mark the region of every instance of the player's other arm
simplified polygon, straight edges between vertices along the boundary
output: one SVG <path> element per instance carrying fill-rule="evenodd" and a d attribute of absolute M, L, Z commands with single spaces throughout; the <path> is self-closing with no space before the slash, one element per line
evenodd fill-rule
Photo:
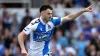
<path fill-rule="evenodd" d="M 92 6 L 94 5 L 90 5 L 90 6 L 84 9 L 74 13 L 68 15 L 64 17 L 62 17 L 62 23 L 68 21 L 73 20 L 83 13 L 86 12 L 92 12 L 93 10 Z"/>
<path fill-rule="evenodd" d="M 18 37 L 18 41 L 21 48 L 21 51 L 23 55 L 27 55 L 27 54 L 24 43 L 24 37 L 26 37 L 27 36 L 25 32 L 23 32 L 23 31 L 19 33 Z"/>
<path fill-rule="evenodd" d="M 27 52 L 25 48 L 24 42 L 24 38 L 32 32 L 36 30 L 38 23 L 37 21 L 33 20 L 30 24 L 25 27 L 22 32 L 19 33 L 18 37 L 18 41 L 21 48 L 22 55 L 23 55 L 27 56 Z"/>

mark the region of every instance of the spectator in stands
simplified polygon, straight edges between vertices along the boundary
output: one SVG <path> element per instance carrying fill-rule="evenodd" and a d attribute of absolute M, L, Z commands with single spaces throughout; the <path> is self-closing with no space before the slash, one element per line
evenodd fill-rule
<path fill-rule="evenodd" d="M 21 56 L 21 51 L 19 46 L 16 46 L 16 52 L 15 56 Z"/>
<path fill-rule="evenodd" d="M 5 28 L 9 28 L 7 29 L 11 30 L 12 19 L 8 12 L 7 11 L 6 7 L 3 11 L 2 15 L 3 13 L 2 17 L 3 23 L 3 27 Z"/>
<path fill-rule="evenodd" d="M 90 48 L 90 56 L 96 56 L 97 54 L 95 45 L 91 45 Z"/>
<path fill-rule="evenodd" d="M 85 56 L 97 56 L 97 53 L 95 45 L 91 45 L 90 42 L 90 41 L 86 44 L 88 44 L 85 49 Z"/>
<path fill-rule="evenodd" d="M 90 56 L 90 48 L 91 44 L 89 39 L 87 42 L 87 44 L 84 51 L 86 56 Z"/>
<path fill-rule="evenodd" d="M 75 6 L 74 7 L 78 8 L 82 7 L 86 7 L 90 5 L 90 2 L 87 0 L 74 0 L 74 4 Z"/>
<path fill-rule="evenodd" d="M 79 39 L 80 33 L 83 31 L 81 30 L 77 27 L 76 23 L 75 23 L 73 24 L 72 25 L 70 29 L 71 35 L 72 40 L 71 38 L 71 42 L 73 46 L 77 41 L 78 37 Z"/>
<path fill-rule="evenodd" d="M 67 56 L 77 56 L 76 50 L 72 47 L 67 47 L 66 50 Z"/>
<path fill-rule="evenodd" d="M 10 46 L 10 50 L 11 49 L 13 55 L 16 56 L 21 55 L 20 49 L 18 45 L 17 39 L 18 38 L 14 37 L 12 42 Z"/>
<path fill-rule="evenodd" d="M 13 21 L 11 25 L 11 30 L 12 28 L 11 32 L 16 36 L 18 35 L 19 29 L 20 28 L 18 23 L 16 14 L 14 14 L 12 15 Z"/>
<path fill-rule="evenodd" d="M 50 43 L 50 47 L 52 48 L 50 48 L 53 56 L 59 56 L 58 53 L 61 48 L 59 44 L 57 44 L 55 39 L 53 38 Z M 53 37 L 54 37 L 54 36 L 53 35 Z"/>
<path fill-rule="evenodd" d="M 82 29 L 83 27 L 83 23 L 89 20 L 87 19 L 89 18 L 85 18 L 87 17 L 83 14 L 79 16 L 75 21 L 79 29 Z"/>
<path fill-rule="evenodd" d="M 51 4 L 52 7 L 55 8 L 64 8 L 65 6 L 65 0 L 53 0 L 53 2 Z M 48 0 L 50 1 L 52 0 Z"/>
<path fill-rule="evenodd" d="M 91 40 L 91 44 L 94 45 L 95 45 L 97 53 L 99 50 L 100 52 L 100 43 L 99 34 L 100 33 L 96 32 L 92 34 L 93 36 L 93 38 Z"/>
<path fill-rule="evenodd" d="M 4 56 L 5 48 L 3 41 L 3 40 L 0 36 L 0 56 Z"/>
<path fill-rule="evenodd" d="M 91 4 L 94 4 L 94 8 L 97 9 L 98 8 L 100 4 L 100 0 L 89 0 Z"/>
<path fill-rule="evenodd" d="M 57 29 L 56 33 L 55 33 L 57 40 L 56 38 L 57 44 L 58 42 L 61 46 L 65 46 L 65 47 L 69 45 L 68 42 L 67 38 L 63 35 L 63 31 L 61 29 Z"/>
<path fill-rule="evenodd" d="M 30 12 L 29 9 L 26 9 L 26 16 L 24 17 L 23 18 L 20 29 L 20 31 L 22 31 L 24 27 L 28 24 L 29 24 L 29 22 L 34 18 L 30 16 Z"/>
<path fill-rule="evenodd" d="M 93 24 L 93 28 L 91 30 L 92 34 L 96 33 L 96 32 L 100 33 L 100 24 L 98 20 L 94 19 Z"/>
<path fill-rule="evenodd" d="M 12 50 L 10 49 L 5 49 L 5 55 L 3 56 L 14 56 L 12 54 Z"/>
<path fill-rule="evenodd" d="M 7 27 L 4 31 L 4 37 L 3 35 L 4 40 L 5 48 L 10 49 L 10 45 L 11 45 L 13 39 L 12 35 L 9 34 L 11 33 Z"/>
<path fill-rule="evenodd" d="M 95 20 L 96 19 L 100 21 L 100 4 L 98 8 L 98 9 L 93 12 L 93 16 Z"/>
<path fill-rule="evenodd" d="M 90 21 L 87 21 L 83 23 L 83 29 L 82 30 L 85 35 L 85 40 L 91 40 L 92 39 L 92 35 L 91 31 L 92 27 L 89 22 Z"/>
<path fill-rule="evenodd" d="M 74 0 L 65 0 L 65 8 L 73 8 L 74 6 Z"/>
<path fill-rule="evenodd" d="M 98 51 L 97 54 L 97 56 L 100 56 L 100 51 Z"/>
<path fill-rule="evenodd" d="M 76 44 L 75 45 L 75 49 L 77 50 L 78 56 L 85 56 L 85 52 L 84 52 L 86 45 L 87 41 L 86 43 L 84 34 L 80 34 L 80 36 Z"/>

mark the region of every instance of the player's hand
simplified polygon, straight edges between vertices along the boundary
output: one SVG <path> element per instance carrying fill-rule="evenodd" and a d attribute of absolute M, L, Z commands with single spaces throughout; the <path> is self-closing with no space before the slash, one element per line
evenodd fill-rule
<path fill-rule="evenodd" d="M 83 8 L 84 12 L 92 12 L 93 10 L 93 4 L 88 7 L 84 9 Z"/>
<path fill-rule="evenodd" d="M 21 50 L 22 56 L 28 56 L 28 54 L 26 50 Z"/>

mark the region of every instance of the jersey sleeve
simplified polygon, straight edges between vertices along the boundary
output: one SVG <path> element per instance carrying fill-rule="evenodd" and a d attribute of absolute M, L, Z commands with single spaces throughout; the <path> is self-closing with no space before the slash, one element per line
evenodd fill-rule
<path fill-rule="evenodd" d="M 30 24 L 27 25 L 23 30 L 23 32 L 27 33 L 25 34 L 27 35 L 36 30 L 38 24 L 39 23 L 35 21 L 31 21 Z"/>
<path fill-rule="evenodd" d="M 54 26 L 59 25 L 61 24 L 62 20 L 62 18 L 60 17 L 53 17 L 52 20 L 51 20 L 54 25 Z"/>

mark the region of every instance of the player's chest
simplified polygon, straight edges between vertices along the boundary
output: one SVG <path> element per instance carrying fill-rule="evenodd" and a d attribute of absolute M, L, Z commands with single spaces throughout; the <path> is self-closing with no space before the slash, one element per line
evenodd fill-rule
<path fill-rule="evenodd" d="M 46 32 L 53 31 L 51 30 L 55 27 L 51 24 L 50 23 L 43 25 L 44 24 L 39 24 L 36 30 L 38 32 Z"/>

